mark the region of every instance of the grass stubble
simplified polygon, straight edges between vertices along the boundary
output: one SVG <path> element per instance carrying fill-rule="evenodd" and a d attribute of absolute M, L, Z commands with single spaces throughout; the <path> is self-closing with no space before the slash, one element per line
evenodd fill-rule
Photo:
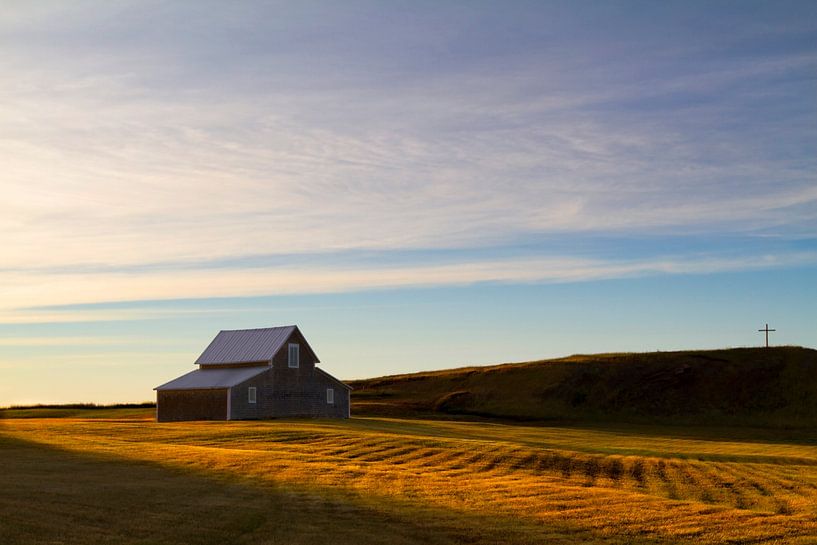
<path fill-rule="evenodd" d="M 37 543 L 317 543 L 647 543 L 817 543 L 817 446 L 807 441 L 762 440 L 694 430 L 631 426 L 606 429 L 507 425 L 497 423 L 360 418 L 343 421 L 302 421 L 154 423 L 148 411 L 100 410 L 91 417 L 0 419 L 0 541 L 5 545 Z"/>

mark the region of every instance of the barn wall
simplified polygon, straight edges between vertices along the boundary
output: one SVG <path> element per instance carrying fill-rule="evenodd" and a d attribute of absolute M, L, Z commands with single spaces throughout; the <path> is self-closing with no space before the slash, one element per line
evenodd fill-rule
<path fill-rule="evenodd" d="M 231 419 L 237 420 L 248 419 L 261 419 L 274 417 L 274 409 L 272 401 L 274 384 L 272 368 L 267 371 L 240 384 L 232 387 L 230 392 L 231 400 Z M 256 404 L 250 404 L 248 400 L 248 391 L 249 387 L 256 387 Z"/>
<path fill-rule="evenodd" d="M 160 422 L 194 420 L 225 420 L 227 416 L 227 389 L 209 389 L 205 390 L 157 390 L 157 419 Z"/>
<path fill-rule="evenodd" d="M 317 358 L 311 351 L 308 346 L 305 339 L 297 329 L 290 336 L 272 360 L 272 366 L 277 370 L 300 371 L 306 374 L 311 373 L 315 366 Z M 299 369 L 290 369 L 288 366 L 288 343 L 296 343 L 300 345 Z"/>
<path fill-rule="evenodd" d="M 231 419 L 260 419 L 280 417 L 347 417 L 349 408 L 349 390 L 320 372 L 313 369 L 308 373 L 300 369 L 271 369 L 267 372 L 257 376 L 231 388 Z M 257 401 L 254 405 L 248 402 L 248 387 L 256 387 Z M 331 405 L 326 402 L 326 388 L 334 388 L 334 403 Z"/>
<path fill-rule="evenodd" d="M 346 417 L 348 413 L 348 390 L 344 388 L 321 373 L 313 369 L 309 375 L 302 373 L 298 375 L 293 374 L 287 377 L 285 373 L 275 373 L 275 385 L 273 401 L 274 415 L 280 417 L 304 416 L 311 417 Z M 329 386 L 335 389 L 335 404 L 329 405 L 326 401 L 326 390 Z"/>
<path fill-rule="evenodd" d="M 349 417 L 350 401 L 350 392 L 349 388 L 330 378 L 323 374 L 318 372 L 316 374 L 322 403 L 318 403 L 318 408 L 319 416 L 345 418 Z M 326 403 L 326 388 L 334 388 L 334 403 L 330 405 Z"/>

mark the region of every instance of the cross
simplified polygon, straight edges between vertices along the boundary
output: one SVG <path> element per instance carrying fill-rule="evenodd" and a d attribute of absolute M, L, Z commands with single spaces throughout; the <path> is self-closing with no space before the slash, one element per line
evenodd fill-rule
<path fill-rule="evenodd" d="M 759 329 L 758 332 L 765 332 L 765 347 L 768 348 L 769 346 L 768 336 L 769 332 L 773 332 L 777 330 L 775 329 L 769 329 L 768 322 L 765 327 L 765 329 Z"/>

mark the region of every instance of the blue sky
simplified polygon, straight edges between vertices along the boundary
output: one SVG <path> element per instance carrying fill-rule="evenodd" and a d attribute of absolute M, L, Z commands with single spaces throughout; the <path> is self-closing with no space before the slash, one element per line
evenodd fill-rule
<path fill-rule="evenodd" d="M 817 326 L 817 5 L 812 2 L 242 2 L 78 2 L 12 2 L 0 15 L 0 189 L 0 403 L 146 400 L 152 387 L 186 371 L 217 330 L 298 323 L 331 373 L 346 378 L 592 352 L 752 345 L 763 339 L 755 330 L 767 322 L 779 329 L 772 342 L 814 346 Z"/>

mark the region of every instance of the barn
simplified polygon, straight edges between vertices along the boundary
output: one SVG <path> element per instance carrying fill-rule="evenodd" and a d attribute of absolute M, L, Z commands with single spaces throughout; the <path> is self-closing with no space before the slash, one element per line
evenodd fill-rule
<path fill-rule="evenodd" d="M 196 361 L 197 369 L 155 388 L 157 395 L 157 420 L 161 422 L 191 420 L 228 420 L 263 419 L 281 417 L 327 417 L 348 418 L 350 414 L 350 387 L 316 366 L 320 361 L 296 325 L 269 328 L 220 331 Z"/>

